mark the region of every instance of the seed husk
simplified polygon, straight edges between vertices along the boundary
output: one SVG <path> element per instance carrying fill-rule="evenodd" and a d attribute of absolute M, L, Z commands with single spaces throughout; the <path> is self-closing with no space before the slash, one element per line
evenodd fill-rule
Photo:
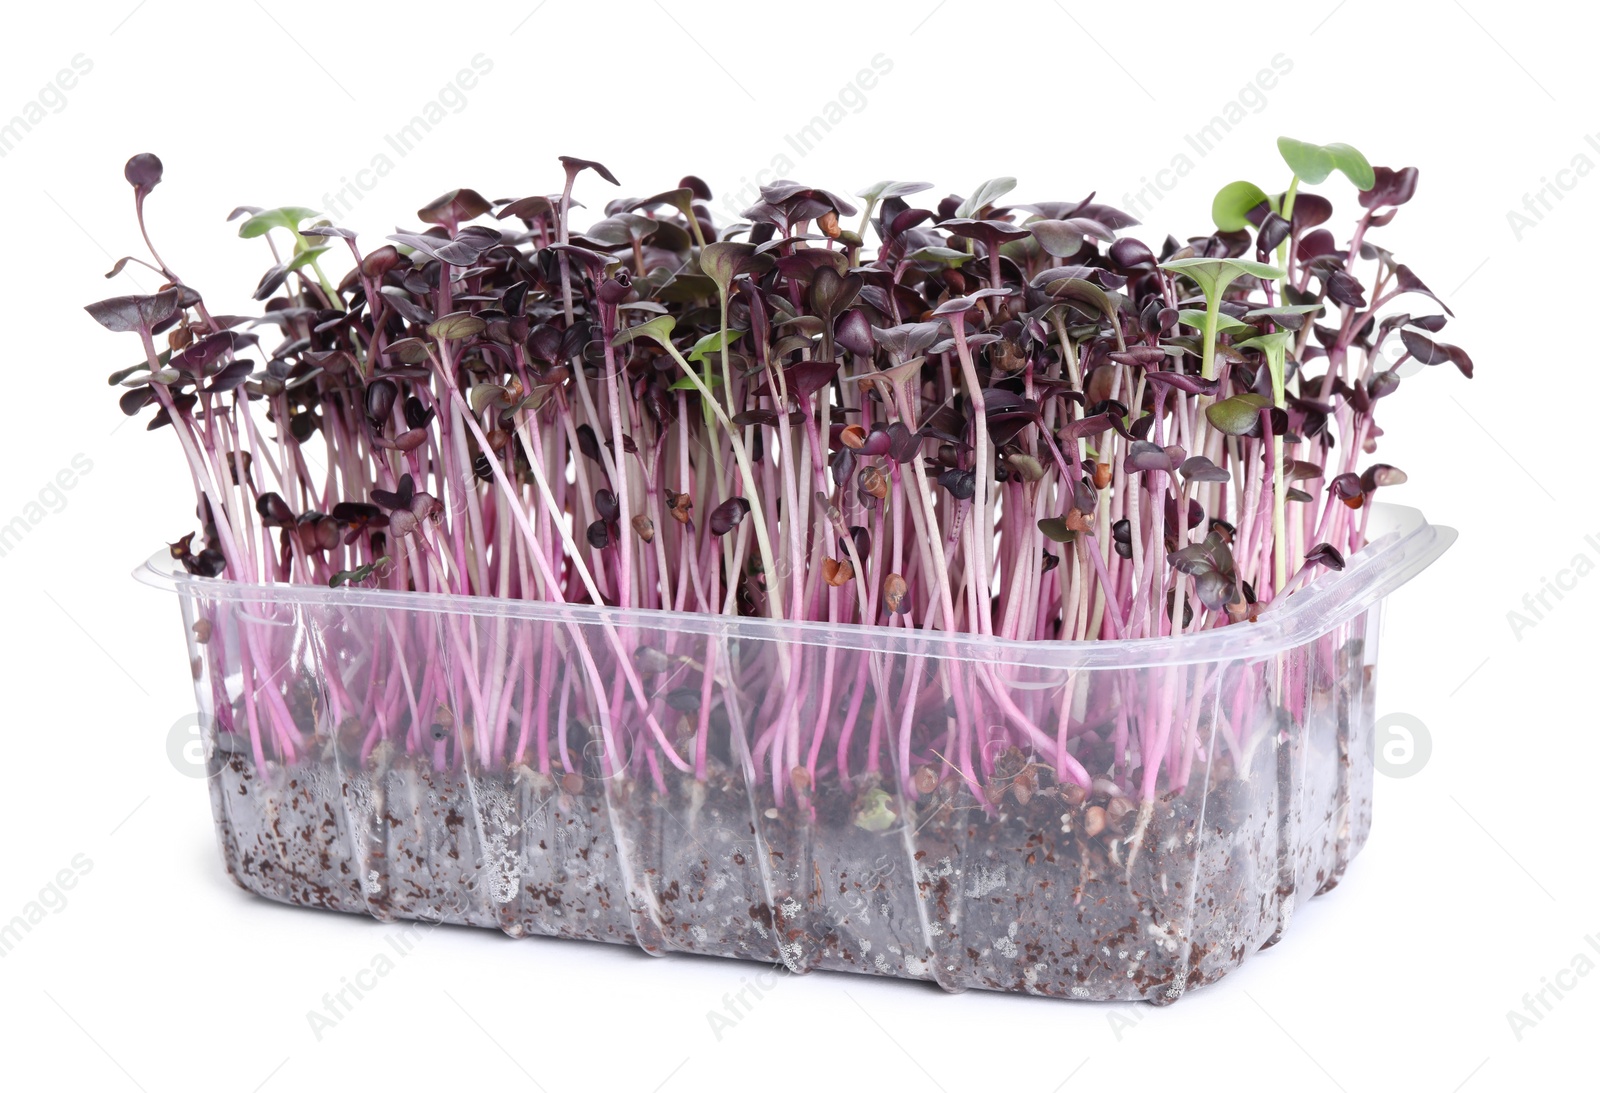
<path fill-rule="evenodd" d="M 1108 821 L 1106 810 L 1099 806 L 1091 806 L 1084 812 L 1084 831 L 1091 838 L 1097 837 L 1106 829 Z"/>
<path fill-rule="evenodd" d="M 908 588 L 906 580 L 900 575 L 896 573 L 890 573 L 885 577 L 883 589 L 886 609 L 892 613 L 899 613 L 904 606 Z"/>

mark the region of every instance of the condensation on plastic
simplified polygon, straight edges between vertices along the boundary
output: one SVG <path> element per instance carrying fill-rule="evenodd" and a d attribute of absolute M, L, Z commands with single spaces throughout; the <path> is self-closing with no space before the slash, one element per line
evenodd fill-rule
<path fill-rule="evenodd" d="M 840 970 L 1069 998 L 1170 1002 L 1278 940 L 1298 904 L 1336 884 L 1370 832 L 1377 629 L 1382 599 L 1440 556 L 1456 536 L 1410 509 L 1378 505 L 1371 544 L 1253 622 L 1177 638 L 1086 642 L 1019 642 L 927 632 L 341 588 L 251 585 L 186 576 L 160 554 L 134 575 L 179 594 L 194 675 L 214 814 L 227 871 L 243 888 L 276 901 L 372 915 L 497 927 L 512 936 L 551 935 L 780 963 L 795 971 Z M 1054 774 L 1074 760 L 1095 778 L 1085 790 Z M 642 684 L 655 725 L 643 728 L 628 676 Z M 1129 771 L 1128 755 L 1160 757 Z M 663 760 L 669 744 L 689 771 Z"/>

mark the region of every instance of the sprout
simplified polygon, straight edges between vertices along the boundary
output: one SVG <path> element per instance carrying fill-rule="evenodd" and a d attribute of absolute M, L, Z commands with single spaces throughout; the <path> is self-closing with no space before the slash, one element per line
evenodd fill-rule
<path fill-rule="evenodd" d="M 1438 336 L 1450 316 L 1386 310 L 1398 298 L 1438 297 L 1369 237 L 1416 194 L 1416 169 L 1374 167 L 1353 148 L 1282 140 L 1288 189 L 1230 183 L 1212 206 L 1218 231 L 1167 241 L 1093 198 L 1003 205 L 1018 181 L 995 177 L 967 195 L 921 200 L 928 183 L 881 182 L 861 191 L 863 211 L 831 191 L 786 180 L 768 184 L 737 227 L 716 226 L 700 179 L 613 201 L 604 165 L 568 156 L 522 199 L 496 201 L 458 187 L 419 208 L 419 224 L 374 243 L 302 206 L 240 207 L 237 234 L 262 257 L 258 318 L 217 314 L 150 248 L 147 264 L 163 276 L 159 290 L 88 305 L 102 327 L 138 336 L 141 359 L 112 373 L 124 412 L 176 437 L 198 493 L 193 523 L 170 549 L 174 562 L 201 578 L 476 596 L 1042 641 L 1172 638 L 1252 622 L 1323 569 L 1339 569 L 1363 547 L 1373 495 L 1405 483 L 1403 471 L 1367 460 L 1405 360 L 1474 372 L 1469 354 Z M 1168 741 L 1176 725 L 1132 734 L 1080 694 L 1010 689 L 980 664 L 971 687 L 951 687 L 941 668 L 891 679 L 865 654 L 858 670 L 781 652 L 750 679 L 733 644 L 647 644 L 637 615 L 600 612 L 590 641 L 551 623 L 549 637 L 391 632 L 364 671 L 387 682 L 364 697 L 328 692 L 371 738 L 441 763 L 530 768 L 575 795 L 596 784 L 567 735 L 580 729 L 604 743 L 600 772 L 663 781 L 675 770 L 702 780 L 730 754 L 707 743 L 738 719 L 776 805 L 848 794 L 847 816 L 869 834 L 896 828 L 911 803 L 962 784 L 995 808 L 1048 799 L 1054 785 L 1090 788 L 1090 759 L 1131 789 L 1087 808 L 1080 830 L 1113 836 L 1136 806 L 1143 824 L 1160 770 L 1181 787 L 1195 752 Z M 293 757 L 304 744 L 294 719 L 306 696 L 273 690 L 265 648 L 257 652 L 260 756 Z M 126 164 L 140 227 L 163 166 L 144 153 Z M 981 793 L 999 755 L 1025 755 L 998 794 Z M 1353 196 L 1355 227 L 1343 242 L 1326 225 Z M 601 211 L 584 229 L 572 224 L 578 187 Z M 761 710 L 733 710 L 727 694 L 759 688 Z M 1300 193 L 1338 174 L 1358 192 Z M 468 713 L 421 722 L 445 700 Z"/>

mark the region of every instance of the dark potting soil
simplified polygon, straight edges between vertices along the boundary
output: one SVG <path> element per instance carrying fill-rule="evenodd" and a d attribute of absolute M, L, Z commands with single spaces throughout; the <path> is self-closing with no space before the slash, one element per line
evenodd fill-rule
<path fill-rule="evenodd" d="M 928 980 L 952 992 L 974 987 L 1070 998 L 1167 1002 L 1216 979 L 1280 936 L 1296 904 L 1335 885 L 1370 826 L 1370 732 L 1351 732 L 1348 696 L 1309 708 L 1303 731 L 1283 731 L 1241 772 L 1226 754 L 1194 770 L 1188 792 L 1155 799 L 1143 820 L 1127 789 L 1099 778 L 1091 791 L 1055 784 L 1051 772 L 1007 755 L 979 798 L 957 779 L 947 779 L 917 802 L 889 796 L 885 823 L 863 823 L 863 796 L 883 793 L 871 778 L 828 784 L 779 808 L 764 781 L 752 787 L 738 770 L 715 764 L 703 784 L 681 776 L 662 787 L 625 778 L 549 777 L 530 771 L 439 771 L 423 758 L 379 752 L 361 766 L 330 749 L 258 771 L 247 750 L 217 747 L 211 760 L 213 804 L 228 872 L 246 889 L 281 902 L 370 915 L 496 927 L 512 936 L 544 935 L 632 944 L 653 952 L 683 951 L 780 963 L 795 971 L 840 970 Z"/>

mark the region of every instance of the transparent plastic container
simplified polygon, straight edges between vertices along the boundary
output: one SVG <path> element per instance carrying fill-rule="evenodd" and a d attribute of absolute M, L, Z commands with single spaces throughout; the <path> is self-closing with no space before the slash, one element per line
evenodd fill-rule
<path fill-rule="evenodd" d="M 1172 1001 L 1278 940 L 1299 903 L 1335 885 L 1370 832 L 1375 674 L 1381 601 L 1440 555 L 1456 537 L 1410 509 L 1378 506 L 1368 547 L 1252 622 L 1169 640 L 1018 642 L 882 627 L 836 626 L 344 588 L 251 585 L 187 576 L 161 554 L 135 575 L 179 594 L 195 680 L 213 808 L 227 871 L 244 889 L 281 902 L 371 915 L 498 927 L 511 936 L 552 935 L 822 969 L 929 980 L 952 992 L 975 987 L 1082 999 Z M 1129 753 L 1160 757 L 1129 770 Z"/>

